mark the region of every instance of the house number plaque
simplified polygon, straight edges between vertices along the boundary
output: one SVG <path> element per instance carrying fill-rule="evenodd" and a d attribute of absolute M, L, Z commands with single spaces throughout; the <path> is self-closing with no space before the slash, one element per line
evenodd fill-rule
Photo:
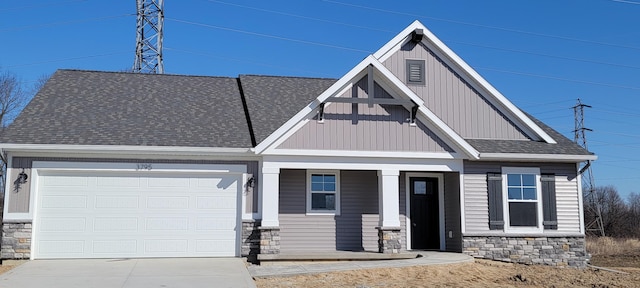
<path fill-rule="evenodd" d="M 145 170 L 149 171 L 152 170 L 152 165 L 149 163 L 138 163 L 137 165 L 137 169 L 135 170 Z"/>

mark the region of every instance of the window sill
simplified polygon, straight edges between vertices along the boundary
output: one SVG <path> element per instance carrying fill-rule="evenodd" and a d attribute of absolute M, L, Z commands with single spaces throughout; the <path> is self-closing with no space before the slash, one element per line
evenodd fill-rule
<path fill-rule="evenodd" d="M 309 211 L 304 215 L 313 216 L 338 216 L 341 214 L 336 211 L 320 212 L 322 211 Z"/>

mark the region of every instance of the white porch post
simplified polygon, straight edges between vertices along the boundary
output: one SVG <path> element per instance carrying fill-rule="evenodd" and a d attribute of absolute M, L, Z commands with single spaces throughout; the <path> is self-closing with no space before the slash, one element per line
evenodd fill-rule
<path fill-rule="evenodd" d="M 262 201 L 261 205 L 262 211 L 262 215 L 261 226 L 266 227 L 279 227 L 279 221 L 278 217 L 279 211 L 279 177 L 280 169 L 278 168 L 262 167 Z"/>
<path fill-rule="evenodd" d="M 392 227 L 396 228 L 400 227 L 399 200 L 399 170 L 378 170 L 379 188 L 379 226 L 383 228 Z"/>
<path fill-rule="evenodd" d="M 260 254 L 280 254 L 280 233 L 278 214 L 279 216 L 279 176 L 280 168 L 264 167 L 262 169 L 262 202 L 261 200 L 262 216 L 260 231 Z"/>

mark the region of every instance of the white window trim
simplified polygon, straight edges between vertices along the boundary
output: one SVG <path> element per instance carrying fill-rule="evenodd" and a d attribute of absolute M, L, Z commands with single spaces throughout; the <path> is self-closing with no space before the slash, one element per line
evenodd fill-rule
<path fill-rule="evenodd" d="M 340 170 L 307 170 L 306 181 L 306 215 L 340 215 L 340 181 Z M 335 194 L 336 201 L 335 206 L 335 210 L 312 210 L 311 199 L 312 201 L 311 193 L 312 195 L 311 186 L 311 174 L 334 174 L 336 178 L 336 190 Z"/>
<path fill-rule="evenodd" d="M 502 167 L 502 191 L 503 207 L 503 217 L 505 224 L 505 232 L 510 233 L 543 233 L 543 215 L 541 183 L 540 179 L 541 175 L 539 168 L 531 167 Z M 536 193 L 537 213 L 537 227 L 512 227 L 510 224 L 509 212 L 508 185 L 507 174 L 532 174 L 536 175 Z M 528 202 L 535 202 L 529 200 Z"/>

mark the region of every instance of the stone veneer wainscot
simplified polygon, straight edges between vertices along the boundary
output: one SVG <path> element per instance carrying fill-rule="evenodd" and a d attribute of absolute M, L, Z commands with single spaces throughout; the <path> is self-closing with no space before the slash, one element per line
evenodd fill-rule
<path fill-rule="evenodd" d="M 3 223 L 2 228 L 1 259 L 29 259 L 31 255 L 31 247 L 32 225 L 31 223 Z"/>
<path fill-rule="evenodd" d="M 508 237 L 484 236 L 482 237 L 463 237 L 463 253 L 467 254 L 476 258 L 480 258 L 525 264 L 541 264 L 555 266 L 568 266 L 580 268 L 585 268 L 590 256 L 586 251 L 585 237 Z"/>

